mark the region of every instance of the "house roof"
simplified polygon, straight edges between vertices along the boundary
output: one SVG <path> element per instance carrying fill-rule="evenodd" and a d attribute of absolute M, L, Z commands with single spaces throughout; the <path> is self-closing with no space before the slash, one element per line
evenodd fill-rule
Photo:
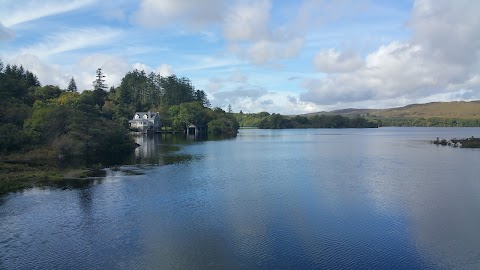
<path fill-rule="evenodd" d="M 133 117 L 132 121 L 143 120 L 147 120 L 142 118 L 144 117 L 142 116 L 146 115 L 149 117 L 146 119 L 152 119 L 156 117 L 154 116 L 158 116 L 158 112 L 135 112 L 134 116 Z M 138 114 L 140 118 L 141 119 L 135 119 L 135 116 Z"/>
<path fill-rule="evenodd" d="M 152 117 L 158 114 L 156 113 L 158 112 L 135 112 L 134 116 L 135 115 L 138 114 L 142 116 L 146 114 L 150 116 L 151 115 Z"/>

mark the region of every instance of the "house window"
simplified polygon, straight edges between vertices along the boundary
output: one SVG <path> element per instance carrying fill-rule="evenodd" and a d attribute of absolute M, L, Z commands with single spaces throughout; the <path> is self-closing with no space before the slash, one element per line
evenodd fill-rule
<path fill-rule="evenodd" d="M 137 119 L 139 119 L 140 118 L 138 114 L 136 114 L 134 118 Z"/>
<path fill-rule="evenodd" d="M 146 113 L 143 117 L 144 119 L 148 119 L 148 115 Z"/>

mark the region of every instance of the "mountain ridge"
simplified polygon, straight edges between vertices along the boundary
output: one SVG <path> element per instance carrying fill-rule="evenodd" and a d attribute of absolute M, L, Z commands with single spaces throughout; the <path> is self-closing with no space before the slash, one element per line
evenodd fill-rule
<path fill-rule="evenodd" d="M 371 118 L 436 118 L 434 117 L 443 118 L 460 118 L 471 119 L 480 118 L 480 100 L 476 100 L 474 101 L 461 101 L 439 102 L 434 102 L 414 104 L 410 104 L 405 106 L 382 109 L 367 109 L 347 108 L 326 112 L 326 111 L 304 114 L 301 116 L 310 116 L 326 114 L 333 114 L 345 116 L 363 116 Z"/>

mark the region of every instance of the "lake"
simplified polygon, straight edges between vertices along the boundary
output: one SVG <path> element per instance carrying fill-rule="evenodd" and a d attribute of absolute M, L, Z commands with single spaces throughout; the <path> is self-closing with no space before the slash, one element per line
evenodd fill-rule
<path fill-rule="evenodd" d="M 438 137 L 447 139 L 480 136 L 480 128 L 381 128 L 369 129 L 241 130 L 236 138 L 221 140 L 196 140 L 192 138 L 141 135 L 136 138 L 141 147 L 137 148 L 131 166 L 124 166 L 119 170 L 108 170 L 105 178 L 75 183 L 68 182 L 55 187 L 34 188 L 0 197 L 0 269 L 320 269 L 480 269 L 480 150 L 438 146 L 428 143 Z"/>

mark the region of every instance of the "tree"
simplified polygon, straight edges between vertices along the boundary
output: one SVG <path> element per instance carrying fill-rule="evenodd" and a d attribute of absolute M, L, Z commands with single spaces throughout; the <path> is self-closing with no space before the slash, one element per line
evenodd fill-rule
<path fill-rule="evenodd" d="M 195 101 L 202 103 L 202 105 L 206 107 L 210 107 L 211 105 L 208 99 L 207 98 L 207 94 L 202 90 L 196 90 L 194 93 L 194 97 Z"/>
<path fill-rule="evenodd" d="M 232 107 L 230 103 L 228 106 L 228 113 L 232 113 L 233 111 L 232 112 Z"/>
<path fill-rule="evenodd" d="M 98 68 L 96 72 L 96 79 L 93 83 L 94 91 L 97 90 L 101 90 L 106 91 L 107 87 L 108 88 L 106 84 L 103 82 L 105 82 L 104 77 L 105 79 L 105 75 L 103 73 L 101 68 Z"/>
<path fill-rule="evenodd" d="M 174 129 L 179 130 L 185 130 L 189 124 L 201 125 L 205 125 L 212 119 L 208 112 L 209 108 L 204 108 L 202 104 L 198 102 L 194 101 L 194 102 L 183 103 L 179 105 L 172 106 L 169 110 L 169 114 L 172 115 L 172 124 Z"/>
<path fill-rule="evenodd" d="M 78 92 L 77 88 L 76 83 L 73 77 L 72 77 L 68 86 L 67 91 L 70 92 Z"/>

